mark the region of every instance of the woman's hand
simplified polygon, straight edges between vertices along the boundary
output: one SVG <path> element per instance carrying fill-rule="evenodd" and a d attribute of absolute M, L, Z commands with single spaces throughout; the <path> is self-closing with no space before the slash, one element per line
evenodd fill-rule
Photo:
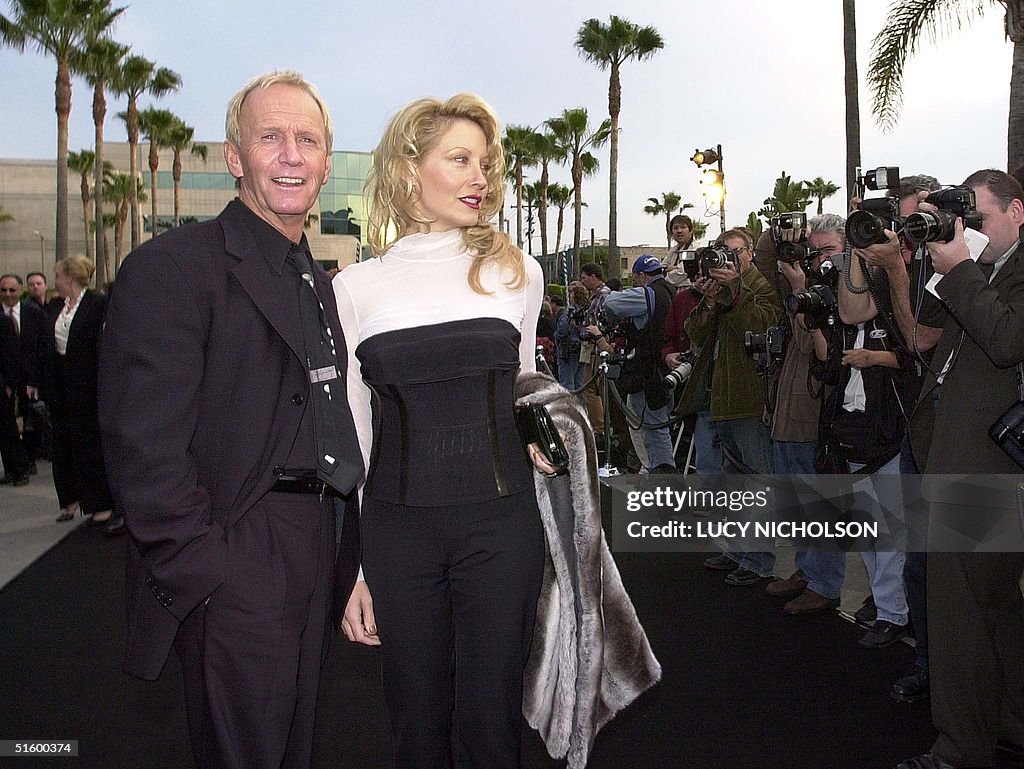
<path fill-rule="evenodd" d="M 528 445 L 527 452 L 534 466 L 543 474 L 547 476 L 552 476 L 565 469 L 550 464 L 546 459 L 545 456 L 538 443 L 535 442 Z"/>
<path fill-rule="evenodd" d="M 377 635 L 371 596 L 365 581 L 357 581 L 349 598 L 341 625 L 342 630 L 350 641 L 372 646 L 379 646 L 381 642 Z"/>

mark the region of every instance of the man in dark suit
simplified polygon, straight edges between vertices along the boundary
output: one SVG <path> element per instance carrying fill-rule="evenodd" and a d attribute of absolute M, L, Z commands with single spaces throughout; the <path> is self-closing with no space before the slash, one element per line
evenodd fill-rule
<path fill-rule="evenodd" d="M 123 263 L 109 309 L 102 353 L 100 398 L 103 445 L 112 489 L 129 531 L 127 672 L 151 680 L 159 675 L 173 643 L 183 667 L 190 738 L 200 768 L 309 767 L 319 674 L 329 636 L 332 591 L 344 607 L 359 567 L 353 506 L 346 515 L 337 566 L 333 496 L 350 494 L 364 470 L 344 388 L 347 355 L 329 279 L 309 256 L 302 225 L 330 171 L 331 119 L 315 87 L 291 71 L 256 77 L 233 98 L 228 109 L 225 160 L 239 183 L 239 195 L 216 220 L 170 231 L 141 246 Z M 330 339 L 330 366 L 317 362 L 324 339 Z"/>
<path fill-rule="evenodd" d="M 29 297 L 21 301 L 23 288 L 20 277 L 12 274 L 0 275 L 0 296 L 4 313 L 11 321 L 18 339 L 18 397 L 20 401 L 20 411 L 25 421 L 26 431 L 22 434 L 25 453 L 23 470 L 25 474 L 35 472 L 35 460 L 42 453 L 39 444 L 41 437 L 35 429 L 30 430 L 30 408 L 39 398 L 40 388 L 42 384 L 50 330 L 46 311 Z"/>
<path fill-rule="evenodd" d="M 897 769 L 940 769 L 994 766 L 997 744 L 1010 751 L 1024 746 L 1024 604 L 1019 585 L 1024 567 L 1020 529 L 1008 498 L 1004 515 L 998 516 L 987 502 L 983 509 L 967 507 L 956 486 L 946 486 L 941 495 L 929 491 L 928 478 L 953 473 L 1020 475 L 1021 469 L 988 436 L 990 426 L 1018 399 L 1017 366 L 1024 361 L 1024 248 L 1019 243 L 1024 220 L 1024 189 L 1010 176 L 1002 171 L 984 170 L 971 175 L 964 183 L 975 190 L 982 231 L 990 240 L 976 262 L 971 260 L 960 219 L 952 242 L 928 244 L 934 270 L 942 275 L 936 289 L 949 313 L 932 361 L 932 376 L 924 391 L 940 380 L 931 440 L 927 455 L 925 495 L 932 498 L 927 581 L 930 667 L 933 723 L 940 734 L 930 753 L 902 762 Z M 989 526 L 992 534 L 973 552 L 964 552 L 972 542 L 937 542 L 942 523 L 959 527 L 970 522 L 977 540 Z M 996 482 L 968 475 L 981 487 Z"/>

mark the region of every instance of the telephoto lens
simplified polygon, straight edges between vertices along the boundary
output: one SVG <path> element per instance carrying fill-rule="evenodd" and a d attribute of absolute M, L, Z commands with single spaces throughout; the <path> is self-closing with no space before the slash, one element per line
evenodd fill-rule
<path fill-rule="evenodd" d="M 918 244 L 929 242 L 948 242 L 952 240 L 955 234 L 955 226 L 957 215 L 951 211 L 938 210 L 936 211 L 921 211 L 913 213 L 907 217 L 903 233 L 907 240 L 913 243 Z"/>

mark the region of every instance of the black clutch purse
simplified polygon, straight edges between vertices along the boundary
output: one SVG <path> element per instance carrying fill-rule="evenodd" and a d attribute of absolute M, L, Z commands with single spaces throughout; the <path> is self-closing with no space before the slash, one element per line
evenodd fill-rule
<path fill-rule="evenodd" d="M 530 443 L 537 443 L 547 462 L 558 469 L 558 475 L 568 471 L 569 456 L 561 437 L 547 409 L 541 405 L 521 405 L 514 408 L 516 424 L 525 450 Z"/>

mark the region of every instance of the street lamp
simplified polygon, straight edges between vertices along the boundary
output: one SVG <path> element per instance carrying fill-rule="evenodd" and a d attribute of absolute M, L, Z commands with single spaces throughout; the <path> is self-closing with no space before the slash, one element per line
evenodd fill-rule
<path fill-rule="evenodd" d="M 726 191 L 722 159 L 722 145 L 717 145 L 716 149 L 707 149 L 702 151 L 696 148 L 691 160 L 699 167 L 717 164 L 717 170 L 713 168 L 704 168 L 700 182 L 705 187 L 704 196 L 712 202 L 717 202 L 719 206 L 720 221 L 722 234 L 726 229 L 726 218 L 725 207 Z"/>
<path fill-rule="evenodd" d="M 33 232 L 34 236 L 39 238 L 40 242 L 40 247 L 41 271 L 45 276 L 45 260 L 44 241 L 44 237 L 40 231 L 37 230 Z"/>

